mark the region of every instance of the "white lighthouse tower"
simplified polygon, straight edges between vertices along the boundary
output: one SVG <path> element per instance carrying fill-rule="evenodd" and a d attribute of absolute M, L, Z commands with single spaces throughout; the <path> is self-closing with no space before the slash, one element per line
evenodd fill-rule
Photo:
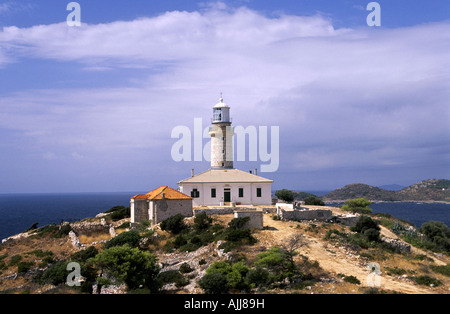
<path fill-rule="evenodd" d="M 222 95 L 218 103 L 213 108 L 213 114 L 212 125 L 210 128 L 209 134 L 211 137 L 211 169 L 233 169 L 233 141 L 234 131 L 231 126 L 232 122 L 230 116 L 230 108 L 226 103 L 225 105 Z"/>
<path fill-rule="evenodd" d="M 178 182 L 180 192 L 189 195 L 193 198 L 193 206 L 226 206 L 249 205 L 270 205 L 272 202 L 272 193 L 271 189 L 273 181 L 255 174 L 234 168 L 233 161 L 233 142 L 234 130 L 230 116 L 230 107 L 225 104 L 221 94 L 219 102 L 213 108 L 212 126 L 208 129 L 211 137 L 211 168 L 197 175 L 192 172 L 191 177 Z"/>

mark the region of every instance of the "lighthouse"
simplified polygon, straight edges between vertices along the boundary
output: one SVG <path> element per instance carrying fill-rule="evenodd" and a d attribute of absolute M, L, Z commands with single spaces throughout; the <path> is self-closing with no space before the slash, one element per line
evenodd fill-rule
<path fill-rule="evenodd" d="M 212 126 L 210 127 L 209 134 L 211 138 L 211 169 L 217 170 L 224 169 L 233 169 L 233 141 L 234 131 L 232 127 L 232 122 L 230 116 L 230 108 L 224 101 L 222 95 L 217 103 L 213 108 Z"/>
<path fill-rule="evenodd" d="M 190 178 L 178 182 L 180 192 L 192 197 L 194 207 L 203 206 L 226 206 L 249 205 L 270 205 L 272 202 L 272 193 L 271 189 L 273 181 L 269 179 L 259 176 L 255 173 L 244 171 L 234 168 L 233 159 L 233 137 L 235 133 L 230 115 L 230 107 L 225 103 L 221 94 L 219 101 L 213 108 L 213 116 L 211 120 L 212 124 L 209 129 L 209 134 L 211 138 L 211 165 L 210 169 L 194 176 L 193 170 Z"/>

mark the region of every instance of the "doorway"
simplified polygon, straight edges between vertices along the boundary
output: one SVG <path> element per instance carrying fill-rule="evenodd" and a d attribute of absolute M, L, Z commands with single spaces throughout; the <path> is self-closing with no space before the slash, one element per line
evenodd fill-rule
<path fill-rule="evenodd" d="M 226 203 L 231 202 L 231 189 L 225 189 L 224 192 L 224 202 Z"/>

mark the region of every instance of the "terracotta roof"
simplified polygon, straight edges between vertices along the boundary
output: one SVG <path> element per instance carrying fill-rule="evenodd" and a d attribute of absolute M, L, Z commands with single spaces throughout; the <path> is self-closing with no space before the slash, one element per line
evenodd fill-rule
<path fill-rule="evenodd" d="M 192 199 L 191 197 L 171 188 L 167 186 L 162 186 L 146 194 L 133 196 L 132 199 L 138 199 L 157 200 L 161 200 L 163 197 L 163 193 L 165 198 L 166 199 L 170 199 L 174 200 L 183 199 Z"/>
<path fill-rule="evenodd" d="M 273 183 L 273 180 L 267 179 L 238 169 L 234 169 L 220 170 L 211 169 L 192 177 L 178 182 L 178 184 L 195 183 L 195 184 L 200 183 Z"/>

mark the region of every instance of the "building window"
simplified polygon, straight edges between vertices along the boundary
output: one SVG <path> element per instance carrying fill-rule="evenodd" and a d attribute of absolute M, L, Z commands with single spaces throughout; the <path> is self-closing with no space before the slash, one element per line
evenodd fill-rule
<path fill-rule="evenodd" d="M 197 189 L 193 189 L 193 191 L 191 191 L 191 197 L 194 198 L 199 198 L 200 196 L 200 194 L 198 190 Z"/>
<path fill-rule="evenodd" d="M 216 190 L 217 189 L 213 188 L 211 190 L 211 198 L 216 198 Z"/>
<path fill-rule="evenodd" d="M 261 188 L 257 188 L 257 197 L 262 197 L 262 189 Z"/>
<path fill-rule="evenodd" d="M 244 188 L 239 188 L 239 197 L 242 198 L 244 197 Z"/>

